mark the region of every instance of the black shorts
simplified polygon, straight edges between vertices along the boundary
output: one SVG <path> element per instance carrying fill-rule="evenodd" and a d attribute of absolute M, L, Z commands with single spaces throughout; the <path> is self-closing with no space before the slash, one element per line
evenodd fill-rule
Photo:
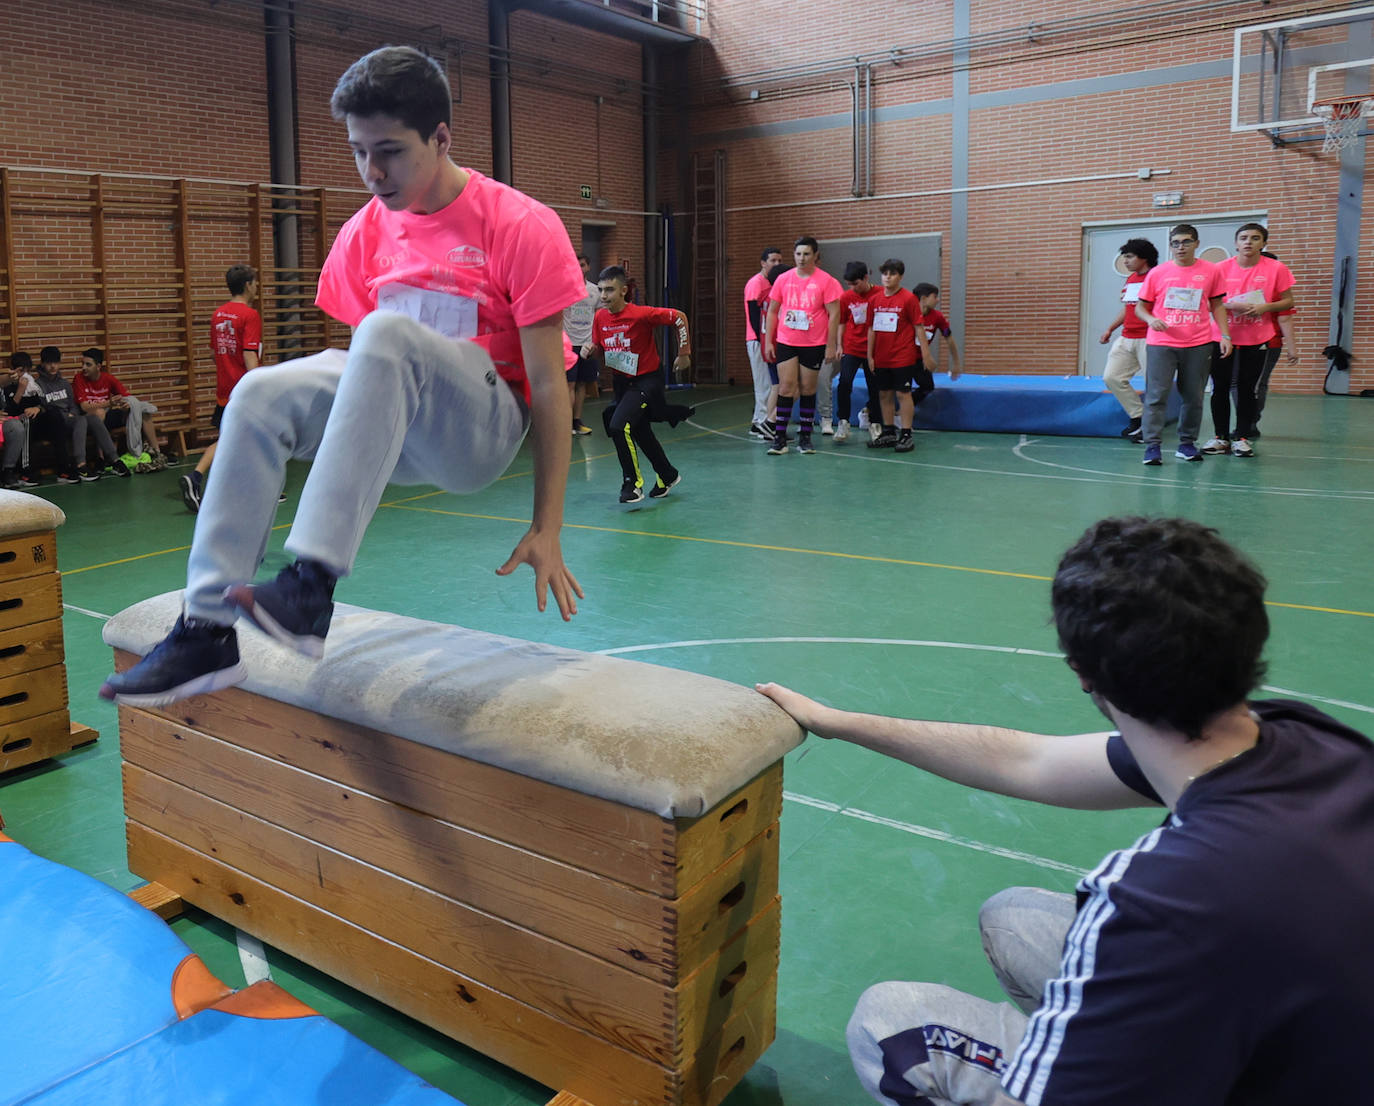
<path fill-rule="evenodd" d="M 574 366 L 567 370 L 566 377 L 568 383 L 585 383 L 599 380 L 600 370 L 597 361 L 591 357 L 583 357 L 578 355 Z"/>
<path fill-rule="evenodd" d="M 776 343 L 777 364 L 796 358 L 799 362 L 801 367 L 818 372 L 823 364 L 825 350 L 825 346 L 793 346 L 781 343 Z"/>
<path fill-rule="evenodd" d="M 910 393 L 912 378 L 918 367 L 913 365 L 897 368 L 878 368 L 874 370 L 878 390 L 882 392 L 893 392 Z"/>
<path fill-rule="evenodd" d="M 225 408 L 224 405 L 217 404 L 212 414 L 211 418 L 212 426 L 216 429 L 220 428 Z"/>

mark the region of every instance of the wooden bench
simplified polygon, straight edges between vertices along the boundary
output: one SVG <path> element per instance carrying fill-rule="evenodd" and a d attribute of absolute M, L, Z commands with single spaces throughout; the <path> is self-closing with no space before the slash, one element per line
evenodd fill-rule
<path fill-rule="evenodd" d="M 251 675 L 244 685 L 163 709 L 120 709 L 130 869 L 208 911 L 560 1092 L 560 1102 L 715 1106 L 773 1040 L 779 951 L 778 840 L 783 754 L 802 739 L 796 723 L 752 690 L 687 673 L 339 606 L 323 662 L 307 662 L 243 628 L 239 643 Z M 122 670 L 164 635 L 181 607 L 176 594 L 147 601 L 111 619 L 105 633 Z"/>
<path fill-rule="evenodd" d="M 0 491 L 0 773 L 38 762 L 98 739 L 96 730 L 70 722 L 62 616 L 61 579 L 57 569 L 56 530 L 66 519 L 61 510 L 42 498 L 20 492 Z"/>

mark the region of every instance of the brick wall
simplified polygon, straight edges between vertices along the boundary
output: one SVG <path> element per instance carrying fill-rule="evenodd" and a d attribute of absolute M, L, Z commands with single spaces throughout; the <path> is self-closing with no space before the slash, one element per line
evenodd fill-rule
<path fill-rule="evenodd" d="M 1070 25 L 1120 9 L 1105 0 L 973 0 L 967 83 L 971 101 L 968 142 L 966 302 L 947 305 L 964 318 L 967 361 L 974 371 L 1074 372 L 1079 360 L 1082 224 L 1107 220 L 1163 222 L 1237 211 L 1267 211 L 1274 249 L 1294 271 L 1303 308 L 1295 325 L 1303 363 L 1276 369 L 1276 389 L 1317 392 L 1325 375 L 1339 167 L 1310 144 L 1275 150 L 1263 136 L 1229 132 L 1231 27 L 1304 14 L 1310 5 L 1240 6 L 1143 25 L 1124 23 L 1090 29 Z M 712 40 L 684 63 L 691 94 L 690 147 L 726 150 L 729 272 L 729 369 L 736 380 L 746 378 L 738 288 L 756 269 L 757 249 L 768 241 L 787 246 L 800 233 L 829 238 L 935 231 L 945 234 L 944 284 L 949 278 L 950 195 L 851 200 L 850 71 L 771 78 L 761 71 L 908 48 L 906 56 L 874 68 L 876 108 L 909 117 L 879 120 L 873 132 L 873 187 L 877 193 L 940 192 L 952 185 L 954 62 L 950 5 L 879 0 L 863 6 L 861 20 L 845 7 L 792 26 L 760 18 L 757 6 L 743 0 L 712 3 Z M 1209 63 L 1227 66 L 1224 77 L 1197 76 L 1146 92 L 1058 90 L 1057 98 L 1014 104 L 1036 86 Z M 1365 232 L 1355 264 L 1363 277 L 1357 299 L 1347 313 L 1345 345 L 1357 354 L 1353 388 L 1374 386 L 1374 341 L 1360 323 L 1374 305 L 1374 234 Z M 1045 179 L 1132 173 L 1143 165 L 1170 171 L 1168 176 L 986 190 L 982 187 Z M 1150 206 L 1154 191 L 1183 191 L 1186 205 L 1162 214 Z M 977 97 L 1003 93 L 1013 106 L 980 106 Z M 735 88 L 720 88 L 719 79 L 748 74 L 751 79 Z"/>

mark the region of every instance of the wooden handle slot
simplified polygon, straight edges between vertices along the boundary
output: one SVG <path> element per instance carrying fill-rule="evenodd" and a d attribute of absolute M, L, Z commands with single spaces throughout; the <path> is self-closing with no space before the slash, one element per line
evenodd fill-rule
<path fill-rule="evenodd" d="M 0 659 L 6 659 L 21 655 L 26 652 L 27 646 L 23 644 L 9 646 L 0 649 Z"/>
<path fill-rule="evenodd" d="M 26 749 L 32 745 L 32 738 L 22 738 L 3 744 L 0 748 L 0 754 L 8 755 Z"/>
<path fill-rule="evenodd" d="M 14 705 L 25 702 L 29 697 L 28 691 L 21 691 L 8 696 L 0 697 L 0 707 Z"/>
<path fill-rule="evenodd" d="M 722 915 L 728 912 L 741 902 L 744 897 L 746 889 L 746 883 L 742 880 L 722 896 L 718 905 L 718 914 Z"/>
<path fill-rule="evenodd" d="M 721 980 L 718 990 L 719 997 L 723 997 L 728 994 L 742 982 L 747 972 L 747 961 L 739 964 Z"/>
<path fill-rule="evenodd" d="M 16 597 L 10 599 L 0 600 L 0 611 L 16 609 L 23 605 L 23 601 L 22 597 Z"/>
<path fill-rule="evenodd" d="M 6 550 L 4 551 L 0 551 L 0 564 L 8 563 L 16 559 L 16 553 L 12 550 Z"/>
<path fill-rule="evenodd" d="M 744 798 L 722 813 L 719 819 L 719 825 L 724 826 L 742 817 L 748 810 L 749 802 L 748 798 Z"/>

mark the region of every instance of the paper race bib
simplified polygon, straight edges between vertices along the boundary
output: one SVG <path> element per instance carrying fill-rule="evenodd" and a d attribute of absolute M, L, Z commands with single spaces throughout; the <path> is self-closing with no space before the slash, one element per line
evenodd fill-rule
<path fill-rule="evenodd" d="M 810 317 L 807 311 L 799 309 L 786 309 L 784 317 L 784 326 L 792 330 L 805 332 L 810 330 Z"/>
<path fill-rule="evenodd" d="M 1202 289 L 1181 287 L 1174 286 L 1167 289 L 1164 298 L 1164 308 L 1170 310 L 1196 312 L 1201 310 L 1203 294 Z"/>
<path fill-rule="evenodd" d="M 851 304 L 850 309 L 852 322 L 856 325 L 864 325 L 867 321 L 867 312 L 868 304 L 865 302 Z"/>
<path fill-rule="evenodd" d="M 1267 302 L 1263 289 L 1252 289 L 1227 300 L 1225 305 L 1229 308 L 1238 308 L 1251 305 L 1258 305 Z"/>
<path fill-rule="evenodd" d="M 1125 286 L 1121 296 L 1121 302 L 1125 304 L 1134 304 L 1138 302 L 1140 297 L 1140 292 L 1143 282 L 1136 282 Z"/>
<path fill-rule="evenodd" d="M 474 299 L 437 291 L 417 288 L 399 283 L 382 285 L 377 292 L 377 309 L 399 312 L 450 339 L 465 340 L 475 338 L 478 332 L 478 305 Z"/>
<path fill-rule="evenodd" d="M 894 311 L 880 311 L 875 311 L 873 323 L 873 330 L 880 332 L 890 333 L 897 332 L 899 313 Z"/>
<path fill-rule="evenodd" d="M 639 354 L 626 350 L 606 350 L 604 355 L 607 366 L 615 371 L 630 375 L 637 375 Z"/>

